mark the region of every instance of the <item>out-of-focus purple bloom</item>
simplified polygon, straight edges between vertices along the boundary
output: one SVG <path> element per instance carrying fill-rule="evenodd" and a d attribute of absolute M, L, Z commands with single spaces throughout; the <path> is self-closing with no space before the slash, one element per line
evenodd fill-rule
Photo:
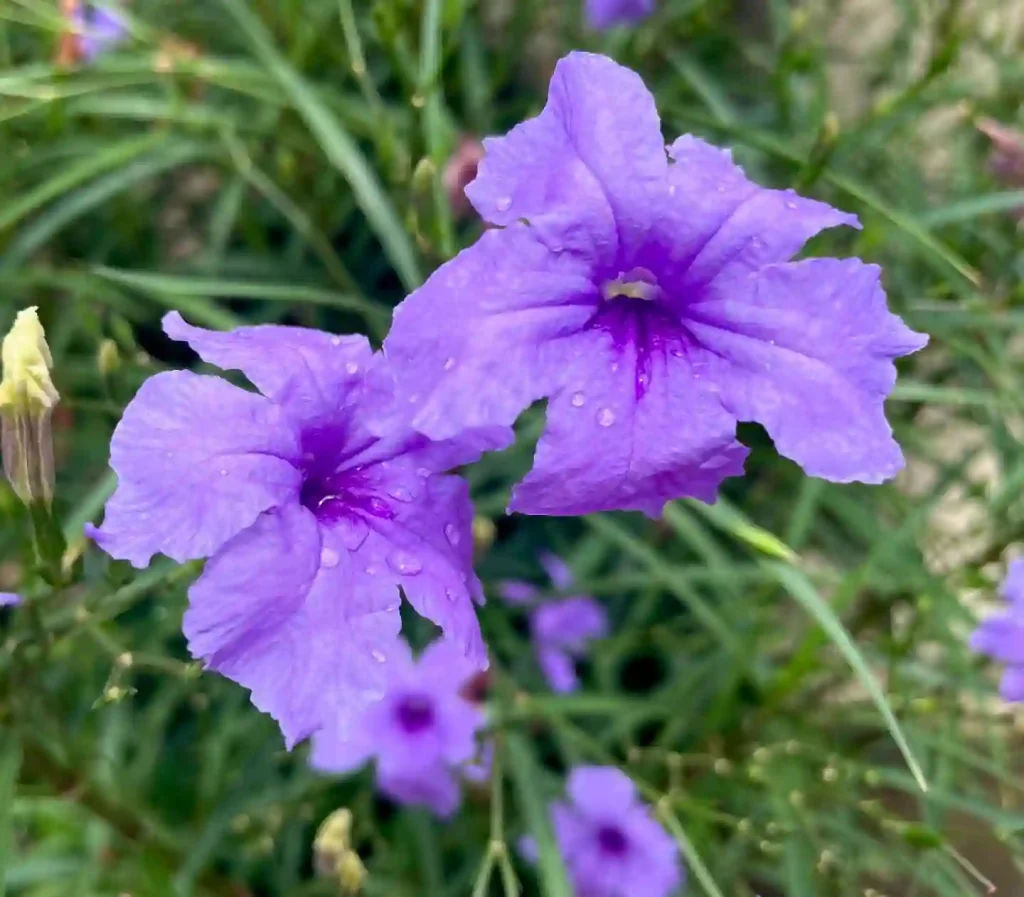
<path fill-rule="evenodd" d="M 858 224 L 855 217 L 787 190 L 766 190 L 749 181 L 728 154 L 691 136 L 680 137 L 666 150 L 653 98 L 637 75 L 603 56 L 574 52 L 558 63 L 544 112 L 485 145 L 487 153 L 467 194 L 485 221 L 497 226 L 435 274 L 397 308 L 384 351 L 395 366 L 398 392 L 415 428 L 433 438 L 449 438 L 467 427 L 511 423 L 534 401 L 547 398 L 547 427 L 538 445 L 533 470 L 513 492 L 510 510 L 533 514 L 572 515 L 610 509 L 635 509 L 657 516 L 667 500 L 687 495 L 712 502 L 724 477 L 741 474 L 747 449 L 735 439 L 738 420 L 763 423 L 780 451 L 811 474 L 836 481 L 881 482 L 897 473 L 904 461 L 884 415 L 884 400 L 896 381 L 893 359 L 921 348 L 927 342 L 888 311 L 877 268 L 854 259 L 788 260 L 822 228 Z"/>
<path fill-rule="evenodd" d="M 971 636 L 970 645 L 973 650 L 1007 664 L 1000 686 L 1001 695 L 1008 701 L 1024 702 L 1024 557 L 1011 562 L 1000 592 L 1009 603 L 1009 609 L 1005 612 L 984 620 Z"/>
<path fill-rule="evenodd" d="M 590 596 L 575 596 L 535 605 L 530 612 L 530 629 L 537 660 L 551 688 L 558 693 L 573 692 L 579 685 L 574 663 L 584 656 L 590 642 L 606 636 L 608 627 L 607 616 L 602 605 Z M 534 605 L 539 590 L 530 583 L 512 580 L 499 584 L 499 593 L 507 602 L 523 606 Z M 545 552 L 539 558 L 556 589 L 565 590 L 572 586 L 573 577 L 565 562 L 552 553 Z"/>
<path fill-rule="evenodd" d="M 491 430 L 439 445 L 400 427 L 381 439 L 366 431 L 364 418 L 388 399 L 379 370 L 383 362 L 363 337 L 341 337 L 302 328 L 258 326 L 222 333 L 191 327 L 174 312 L 163 320 L 166 333 L 186 342 L 209 363 L 242 371 L 260 393 L 245 391 L 221 379 L 182 371 L 157 374 L 146 382 L 126 410 L 111 443 L 111 465 L 119 476 L 118 489 L 107 505 L 104 524 L 89 533 L 108 554 L 143 568 L 158 551 L 178 561 L 210 557 L 203 574 L 192 587 L 183 626 L 191 652 L 213 669 L 251 689 L 254 704 L 278 719 L 289 747 L 327 723 L 340 728 L 361 703 L 381 697 L 400 628 L 400 586 L 416 611 L 437 623 L 477 667 L 486 667 L 487 659 L 473 605 L 482 592 L 472 568 L 471 505 L 464 480 L 436 473 L 475 459 L 483 449 L 508 442 L 509 435 Z"/>
<path fill-rule="evenodd" d="M 570 802 L 555 802 L 551 808 L 555 836 L 577 897 L 667 897 L 682 884 L 683 874 L 677 851 L 673 841 L 639 799 L 633 783 L 621 770 L 613 767 L 576 767 L 569 776 L 567 788 Z M 536 847 L 532 839 L 524 839 L 520 849 L 528 859 L 535 860 Z"/>
<path fill-rule="evenodd" d="M 604 30 L 619 24 L 639 21 L 653 12 L 656 0 L 586 0 L 586 16 L 588 24 L 596 30 Z"/>
<path fill-rule="evenodd" d="M 82 2 L 72 15 L 72 24 L 78 36 L 80 55 L 86 60 L 91 62 L 123 41 L 127 36 L 127 24 L 123 13 L 114 6 L 97 5 Z"/>
<path fill-rule="evenodd" d="M 366 707 L 343 734 L 328 726 L 313 738 L 312 765 L 325 771 L 344 772 L 358 768 L 371 758 L 376 758 L 378 784 L 381 790 L 401 803 L 426 805 L 440 816 L 450 816 L 459 806 L 459 787 L 454 771 L 462 764 L 469 762 L 477 753 L 476 734 L 485 721 L 481 710 L 460 695 L 460 689 L 475 672 L 462 651 L 446 640 L 435 640 L 415 662 L 407 645 L 400 641 L 389 664 L 386 694 L 382 700 Z"/>
<path fill-rule="evenodd" d="M 1005 186 L 1014 187 L 1024 186 L 1024 134 L 991 119 L 979 120 L 977 127 L 991 141 L 992 149 L 989 158 L 989 167 L 996 179 Z M 1010 212 L 1019 221 L 1024 219 L 1024 203 Z"/>
<path fill-rule="evenodd" d="M 16 606 L 20 604 L 22 600 L 20 596 L 16 593 L 0 592 L 0 607 L 5 607 Z"/>

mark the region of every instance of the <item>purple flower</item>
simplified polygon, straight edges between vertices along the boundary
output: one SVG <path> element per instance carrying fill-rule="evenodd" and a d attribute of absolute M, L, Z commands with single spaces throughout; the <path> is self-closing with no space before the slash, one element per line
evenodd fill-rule
<path fill-rule="evenodd" d="M 604 637 L 608 629 L 607 617 L 603 607 L 594 598 L 587 596 L 575 596 L 536 605 L 530 613 L 530 630 L 538 662 L 551 688 L 556 692 L 565 693 L 576 690 L 579 684 L 574 663 L 585 655 L 589 642 Z M 571 572 L 562 559 L 546 551 L 541 555 L 540 560 L 555 587 L 562 591 L 571 588 L 573 581 Z M 531 584 L 519 581 L 505 581 L 498 586 L 501 596 L 510 603 L 529 606 L 534 603 L 538 590 Z"/>
<path fill-rule="evenodd" d="M 124 15 L 116 7 L 106 6 L 95 6 L 84 3 L 79 5 L 72 15 L 72 24 L 79 37 L 79 46 L 82 58 L 91 62 L 123 41 L 127 35 L 127 27 Z"/>
<path fill-rule="evenodd" d="M 567 789 L 571 802 L 555 802 L 551 808 L 555 836 L 577 897 L 666 897 L 682 884 L 683 874 L 674 842 L 639 799 L 632 781 L 619 769 L 612 767 L 576 767 L 569 776 Z M 531 839 L 524 839 L 521 850 L 530 860 L 536 857 L 536 847 Z"/>
<path fill-rule="evenodd" d="M 970 645 L 973 650 L 1008 664 L 999 686 L 1002 695 L 1007 701 L 1024 702 L 1024 557 L 1011 562 L 1000 592 L 1010 605 L 1007 611 L 983 621 L 974 632 L 970 640 Z"/>
<path fill-rule="evenodd" d="M 145 383 L 127 409 L 111 440 L 111 465 L 119 476 L 118 489 L 107 505 L 104 524 L 89 533 L 110 554 L 143 568 L 158 551 L 178 561 L 209 557 L 204 573 L 192 587 L 183 626 L 192 654 L 252 691 L 253 703 L 278 719 L 289 747 L 329 721 L 342 726 L 362 701 L 380 698 L 386 679 L 386 660 L 400 630 L 399 585 L 416 611 L 439 624 L 477 666 L 486 666 L 486 656 L 472 602 L 482 594 L 471 564 L 471 505 L 466 484 L 460 478 L 434 474 L 478 457 L 482 449 L 508 439 L 497 431 L 469 434 L 459 442 L 434 444 L 405 428 L 380 439 L 366 431 L 363 419 L 385 401 L 376 376 L 383 359 L 373 354 L 365 338 L 289 327 L 261 326 L 220 333 L 191 327 L 175 312 L 163 319 L 166 333 L 185 341 L 209 363 L 242 371 L 260 393 L 243 390 L 221 379 L 182 371 L 157 374 Z"/>
<path fill-rule="evenodd" d="M 604 30 L 621 23 L 637 22 L 653 12 L 656 0 L 586 0 L 586 16 L 588 24 L 596 30 Z"/>
<path fill-rule="evenodd" d="M 837 481 L 881 482 L 901 469 L 902 455 L 884 415 L 884 399 L 895 383 L 894 358 L 917 350 L 927 342 L 888 311 L 877 268 L 853 259 L 788 260 L 822 228 L 857 224 L 855 217 L 789 191 L 768 190 L 751 183 L 726 153 L 690 136 L 680 137 L 666 151 L 653 98 L 637 75 L 602 56 L 574 52 L 558 63 L 544 112 L 485 145 L 487 153 L 467 194 L 484 220 L 498 226 L 438 271 L 397 309 L 385 348 L 414 427 L 433 438 L 448 438 L 467 427 L 512 423 L 529 404 L 547 398 L 547 427 L 538 445 L 533 469 L 513 493 L 510 509 L 530 514 L 569 515 L 612 509 L 637 509 L 656 516 L 667 500 L 687 495 L 713 502 L 723 477 L 741 474 L 747 449 L 735 439 L 737 420 L 763 423 L 780 451 L 811 474 Z"/>
<path fill-rule="evenodd" d="M 407 645 L 400 640 L 392 650 L 385 698 L 364 708 L 344 734 L 330 726 L 314 737 L 312 764 L 322 770 L 340 772 L 356 769 L 372 758 L 376 758 L 379 789 L 401 803 L 426 805 L 441 817 L 452 815 L 459 805 L 459 787 L 454 772 L 457 767 L 472 760 L 477 753 L 476 734 L 485 721 L 481 710 L 461 696 L 459 691 L 475 672 L 462 651 L 446 640 L 435 640 L 415 662 Z"/>
<path fill-rule="evenodd" d="M 19 605 L 23 599 L 16 593 L 0 592 L 0 607 L 10 607 Z"/>

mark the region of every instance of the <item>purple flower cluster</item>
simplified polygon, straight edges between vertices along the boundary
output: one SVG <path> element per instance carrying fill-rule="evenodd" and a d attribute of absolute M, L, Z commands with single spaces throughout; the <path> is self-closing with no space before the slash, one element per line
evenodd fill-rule
<path fill-rule="evenodd" d="M 666 897 L 679 887 L 683 879 L 677 850 L 672 840 L 639 799 L 632 781 L 619 769 L 612 767 L 577 767 L 570 774 L 566 785 L 570 802 L 555 802 L 550 809 L 557 842 L 577 897 Z M 521 850 L 528 859 L 536 859 L 536 845 L 529 837 L 521 843 Z"/>
<path fill-rule="evenodd" d="M 605 30 L 619 24 L 639 21 L 652 13 L 655 5 L 655 0 L 587 0 L 585 8 L 587 22 L 594 30 Z"/>
<path fill-rule="evenodd" d="M 1011 562 L 1001 589 L 1001 594 L 1009 603 L 1009 609 L 982 622 L 972 635 L 970 643 L 973 650 L 1005 663 L 1007 667 L 1002 677 L 1000 691 L 1005 700 L 1017 702 L 1024 701 L 1024 557 Z"/>
<path fill-rule="evenodd" d="M 551 688 L 556 692 L 565 693 L 576 690 L 579 684 L 574 663 L 584 656 L 589 642 L 604 637 L 608 630 L 607 617 L 603 607 L 591 596 L 574 596 L 538 604 L 536 600 L 538 589 L 530 583 L 512 580 L 500 583 L 499 592 L 506 601 L 513 604 L 530 606 L 530 630 L 537 660 Z M 554 586 L 560 590 L 572 588 L 573 580 L 571 572 L 565 563 L 554 554 L 544 553 L 539 559 Z"/>
<path fill-rule="evenodd" d="M 547 399 L 547 423 L 531 471 L 513 492 L 510 509 L 530 514 L 571 515 L 616 508 L 659 514 L 666 501 L 688 495 L 712 502 L 724 477 L 741 474 L 747 450 L 735 437 L 739 420 L 763 423 L 779 450 L 814 476 L 876 483 L 895 474 L 903 460 L 883 412 L 895 379 L 894 360 L 926 342 L 888 311 L 877 268 L 853 259 L 790 260 L 816 232 L 857 219 L 793 192 L 760 188 L 722 151 L 687 135 L 666 146 L 652 97 L 636 74 L 601 56 L 575 52 L 558 63 L 544 112 L 485 145 L 486 154 L 466 195 L 492 228 L 399 305 L 382 352 L 374 353 L 364 338 L 289 327 L 255 326 L 220 334 L 190 326 L 176 313 L 165 317 L 164 329 L 213 365 L 242 372 L 257 392 L 187 370 L 157 374 L 141 387 L 114 433 L 110 459 L 120 483 L 93 538 L 108 553 L 143 568 L 157 552 L 179 561 L 207 560 L 191 590 L 183 627 L 193 656 L 251 690 L 253 703 L 277 718 L 289 746 L 317 732 L 317 762 L 336 768 L 376 755 L 382 788 L 443 810 L 453 804 L 452 767 L 466 759 L 478 718 L 454 698 L 458 664 L 439 670 L 441 652 L 459 652 L 470 667 L 485 668 L 487 658 L 474 608 L 482 590 L 472 568 L 471 506 L 467 484 L 448 472 L 510 442 L 515 419 L 533 402 Z M 574 688 L 573 660 L 607 625 L 595 601 L 580 597 L 538 606 L 531 618 L 540 663 L 554 689 Z M 400 636 L 402 594 L 414 610 L 441 626 L 445 641 L 414 665 Z M 554 569 L 551 578 L 567 585 L 566 571 Z"/>
<path fill-rule="evenodd" d="M 356 769 L 376 757 L 378 785 L 382 791 L 401 803 L 425 805 L 442 817 L 450 816 L 458 807 L 460 792 L 454 772 L 477 754 L 476 733 L 484 722 L 482 711 L 459 694 L 475 671 L 462 651 L 446 640 L 437 640 L 428 647 L 418 661 L 414 661 L 406 643 L 400 640 L 393 649 L 388 671 L 387 693 L 383 700 L 365 707 L 345 729 L 330 726 L 314 736 L 312 762 L 317 768 L 337 773 Z"/>

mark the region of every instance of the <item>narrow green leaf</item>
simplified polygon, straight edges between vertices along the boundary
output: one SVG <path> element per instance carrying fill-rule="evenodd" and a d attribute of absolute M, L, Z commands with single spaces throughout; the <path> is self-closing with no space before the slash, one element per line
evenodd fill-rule
<path fill-rule="evenodd" d="M 249 39 L 256 52 L 289 97 L 296 110 L 319 142 L 326 156 L 350 184 L 357 201 L 380 240 L 405 287 L 410 290 L 418 286 L 422 280 L 415 252 L 397 213 L 365 157 L 332 110 L 325 104 L 317 93 L 277 50 L 267 29 L 253 14 L 242 0 L 221 0 Z"/>
<path fill-rule="evenodd" d="M 9 732 L 0 739 L 0 897 L 4 897 L 7 889 L 7 873 L 12 864 L 14 854 L 13 845 L 13 811 L 15 791 L 20 770 L 22 755 L 20 741 Z"/>
<path fill-rule="evenodd" d="M 538 790 L 538 767 L 529 743 L 521 734 L 510 732 L 506 737 L 509 764 L 522 814 L 532 835 L 536 841 L 538 853 L 538 868 L 545 897 L 572 897 L 573 892 L 551 827 L 547 803 Z"/>
<path fill-rule="evenodd" d="M 723 498 L 719 498 L 713 506 L 697 501 L 688 501 L 687 505 L 716 526 L 763 554 L 786 561 L 794 561 L 796 553 L 778 537 L 749 520 L 745 515 Z"/>
<path fill-rule="evenodd" d="M 701 886 L 708 897 L 724 897 L 723 893 L 718 886 L 701 856 L 689 838 L 681 824 L 672 812 L 659 806 L 658 814 L 666 828 L 677 842 L 684 857 L 688 868 Z"/>
<path fill-rule="evenodd" d="M 923 792 L 928 792 L 928 783 L 876 678 L 868 664 L 838 617 L 802 572 L 793 567 L 781 563 L 767 562 L 768 567 L 783 587 L 818 623 L 831 639 L 856 674 L 884 719 L 891 734 L 919 788 Z"/>

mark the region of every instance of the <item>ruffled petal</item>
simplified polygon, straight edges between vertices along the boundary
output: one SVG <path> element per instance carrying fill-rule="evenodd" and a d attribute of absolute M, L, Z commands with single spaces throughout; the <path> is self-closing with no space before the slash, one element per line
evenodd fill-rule
<path fill-rule="evenodd" d="M 383 347 L 394 374 L 396 395 L 413 427 L 434 440 L 455 438 L 468 429 L 511 425 L 525 408 L 554 389 L 565 365 L 558 339 L 583 329 L 600 301 L 585 264 L 571 256 L 548 251 L 525 226 L 517 225 L 503 231 L 491 231 L 440 269 L 396 309 L 392 329 Z"/>
<path fill-rule="evenodd" d="M 395 648 L 401 626 L 397 598 L 354 566 L 343 545 L 328 531 L 320 531 L 312 514 L 295 504 L 262 516 L 257 524 L 234 539 L 207 564 L 206 570 L 190 591 L 190 604 L 183 626 L 192 654 L 205 660 L 208 666 L 251 690 L 254 705 L 278 720 L 289 747 L 328 724 L 344 739 L 364 706 L 384 696 L 388 656 Z"/>
<path fill-rule="evenodd" d="M 991 617 L 983 621 L 971 635 L 970 646 L 973 651 L 984 654 L 1006 663 L 1024 665 L 1024 619 L 1016 613 L 1008 613 Z"/>
<path fill-rule="evenodd" d="M 171 337 L 185 342 L 205 360 L 222 368 L 239 370 L 266 396 L 284 407 L 290 419 L 301 425 L 333 415 L 348 401 L 348 393 L 358 385 L 374 355 L 367 339 L 362 336 L 337 336 L 314 329 L 273 325 L 244 327 L 224 332 L 208 330 L 188 325 L 177 312 L 170 312 L 163 320 L 164 331 Z"/>
<path fill-rule="evenodd" d="M 540 115 L 515 127 L 504 137 L 484 140 L 486 155 L 479 165 L 477 178 L 465 189 L 468 197 L 484 220 L 504 227 L 523 219 L 566 248 L 610 264 L 618 254 L 629 254 L 644 241 L 649 221 L 649 207 L 653 197 L 663 195 L 668 166 L 658 113 L 652 96 L 637 74 L 606 57 L 575 51 L 558 62 L 552 79 L 547 104 Z"/>
<path fill-rule="evenodd" d="M 88 528 L 87 532 L 110 556 L 130 561 L 135 567 L 145 567 L 155 553 L 162 553 L 180 562 L 210 556 L 240 531 L 251 525 L 263 511 L 290 501 L 300 488 L 300 473 L 289 460 L 301 456 L 297 436 L 274 404 L 262 397 L 237 388 L 219 379 L 183 371 L 158 374 L 145 382 L 125 411 L 111 442 L 111 465 L 118 476 L 118 488 L 106 506 L 104 525 Z"/>
<path fill-rule="evenodd" d="M 617 330 L 595 328 L 571 340 L 573 362 L 565 371 L 565 387 L 548 402 L 547 426 L 537 448 L 533 469 L 513 491 L 509 509 L 527 514 L 578 515 L 612 509 L 639 510 L 656 517 L 668 500 L 688 495 L 712 503 L 723 478 L 741 474 L 747 451 L 735 438 L 735 417 L 725 411 L 712 386 L 680 348 L 673 330 L 644 346 L 643 340 L 617 338 L 629 324 L 620 321 Z M 650 333 L 652 324 L 634 324 L 634 332 Z"/>
<path fill-rule="evenodd" d="M 687 311 L 687 326 L 726 408 L 739 419 L 761 423 L 774 440 L 779 452 L 797 462 L 808 474 L 835 481 L 880 482 L 897 474 L 904 460 L 884 415 L 884 402 L 897 378 L 893 359 L 914 352 L 926 344 L 928 338 L 910 330 L 887 309 L 877 267 L 856 260 L 814 259 L 796 263 L 768 266 L 730 291 L 713 294 Z"/>
<path fill-rule="evenodd" d="M 447 637 L 455 642 L 471 664 L 480 669 L 486 668 L 488 661 L 473 602 L 482 595 L 482 589 L 472 567 L 472 508 L 467 484 L 458 477 L 437 475 L 424 477 L 392 467 L 387 470 L 390 516 L 370 519 L 368 537 L 353 551 L 353 561 L 384 588 L 389 587 L 397 603 L 399 586 L 415 610 L 441 627 Z"/>
<path fill-rule="evenodd" d="M 567 781 L 567 792 L 575 806 L 592 818 L 615 818 L 616 814 L 623 813 L 632 807 L 636 799 L 636 788 L 630 778 L 620 770 L 614 767 L 581 766 L 573 769 Z"/>
<path fill-rule="evenodd" d="M 669 170 L 669 199 L 651 211 L 656 220 L 638 263 L 656 272 L 663 286 L 682 303 L 694 290 L 715 281 L 737 278 L 768 264 L 786 262 L 813 236 L 822 230 L 842 225 L 860 227 L 856 216 L 835 209 L 823 203 L 802 197 L 793 191 L 766 189 L 747 179 L 741 168 L 733 163 L 730 153 L 687 134 L 675 140 L 669 151 L 674 161 Z"/>
<path fill-rule="evenodd" d="M 428 807 L 436 815 L 442 818 L 448 818 L 457 810 L 461 800 L 459 786 L 453 774 L 446 768 L 442 766 L 434 768 L 427 768 L 412 774 L 405 772 L 378 770 L 378 784 L 382 791 L 400 803 L 408 805 L 420 805 Z"/>

